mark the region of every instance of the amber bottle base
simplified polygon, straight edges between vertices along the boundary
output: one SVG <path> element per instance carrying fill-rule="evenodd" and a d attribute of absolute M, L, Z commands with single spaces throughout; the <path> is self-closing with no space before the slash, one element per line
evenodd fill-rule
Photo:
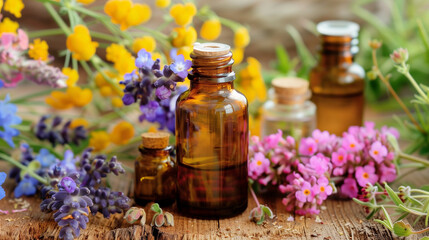
<path fill-rule="evenodd" d="M 194 207 L 178 200 L 177 205 L 179 213 L 187 217 L 189 217 L 201 219 L 217 219 L 230 218 L 238 215 L 245 211 L 247 209 L 248 203 L 247 201 L 243 202 L 243 204 L 239 206 L 233 208 L 211 209 Z"/>

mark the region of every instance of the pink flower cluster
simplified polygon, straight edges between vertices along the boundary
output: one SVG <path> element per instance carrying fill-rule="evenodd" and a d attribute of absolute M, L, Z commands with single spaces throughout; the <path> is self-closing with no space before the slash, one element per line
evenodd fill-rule
<path fill-rule="evenodd" d="M 252 137 L 252 143 L 250 147 L 250 157 L 248 169 L 248 175 L 254 182 L 263 186 L 272 185 L 278 187 L 279 191 L 285 195 L 282 201 L 288 210 L 300 215 L 311 215 L 319 213 L 319 207 L 328 196 L 334 193 L 339 189 L 340 195 L 351 198 L 358 196 L 359 190 L 358 186 L 365 187 L 368 183 L 372 184 L 393 181 L 396 177 L 396 168 L 393 162 L 395 155 L 393 151 L 389 146 L 387 140 L 387 134 L 391 134 L 398 139 L 399 135 L 396 129 L 384 127 L 380 130 L 374 129 L 374 123 L 367 122 L 364 127 L 350 127 L 348 131 L 343 133 L 343 137 L 338 137 L 325 131 L 315 130 L 310 137 L 301 139 L 299 146 L 292 137 L 283 138 L 281 130 L 276 134 L 269 135 L 261 140 L 257 137 Z"/>
<path fill-rule="evenodd" d="M 62 73 L 60 69 L 49 65 L 45 61 L 33 60 L 24 57 L 29 47 L 29 40 L 27 34 L 22 29 L 18 29 L 17 34 L 9 33 L 5 33 L 1 34 L 0 39 L 0 88 L 3 87 L 9 88 L 14 87 L 22 80 L 27 79 L 40 84 L 48 85 L 54 87 L 65 87 L 65 80 L 68 78 Z"/>

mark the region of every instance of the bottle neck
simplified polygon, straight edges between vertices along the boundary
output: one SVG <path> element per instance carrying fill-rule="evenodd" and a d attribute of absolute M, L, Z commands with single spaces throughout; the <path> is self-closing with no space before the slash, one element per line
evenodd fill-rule
<path fill-rule="evenodd" d="M 234 85 L 232 81 L 228 82 L 219 82 L 221 83 L 211 81 L 207 81 L 201 80 L 203 81 L 191 81 L 190 85 L 190 89 L 191 91 L 195 91 L 207 93 L 211 92 L 228 91 L 234 89 Z"/>
<path fill-rule="evenodd" d="M 356 53 L 352 53 L 351 49 L 352 47 L 352 37 L 348 36 L 333 36 L 321 35 L 321 45 L 319 65 L 323 66 L 327 66 L 331 67 L 334 66 L 349 65 L 353 63 L 353 58 Z"/>
<path fill-rule="evenodd" d="M 232 52 L 226 53 L 228 54 L 217 56 L 203 56 L 199 55 L 191 54 L 192 62 L 192 72 L 188 77 L 191 81 L 191 85 L 198 82 L 203 83 L 208 83 L 212 84 L 221 83 L 227 83 L 232 82 L 235 78 L 235 74 L 232 70 L 232 66 L 234 62 L 232 58 Z"/>

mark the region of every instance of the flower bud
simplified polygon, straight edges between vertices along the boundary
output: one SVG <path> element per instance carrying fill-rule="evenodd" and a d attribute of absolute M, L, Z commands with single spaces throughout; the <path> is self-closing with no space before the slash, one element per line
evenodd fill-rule
<path fill-rule="evenodd" d="M 369 42 L 369 46 L 373 49 L 375 50 L 376 49 L 380 48 L 382 44 L 382 42 L 376 39 L 371 40 Z"/>
<path fill-rule="evenodd" d="M 391 59 L 397 64 L 401 64 L 406 62 L 408 59 L 408 53 L 407 49 L 400 48 L 396 50 L 391 54 L 390 55 Z"/>

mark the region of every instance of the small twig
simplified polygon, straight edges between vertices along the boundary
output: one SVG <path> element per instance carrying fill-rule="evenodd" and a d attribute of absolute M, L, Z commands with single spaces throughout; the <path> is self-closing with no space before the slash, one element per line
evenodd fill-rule
<path fill-rule="evenodd" d="M 374 48 L 372 51 L 372 58 L 374 66 L 376 70 L 377 75 L 384 84 L 385 84 L 389 91 L 402 108 L 413 123 L 420 132 L 425 133 L 426 133 L 415 119 L 409 110 L 391 86 L 388 80 L 381 72 L 379 68 L 378 62 L 376 56 L 376 51 Z"/>

